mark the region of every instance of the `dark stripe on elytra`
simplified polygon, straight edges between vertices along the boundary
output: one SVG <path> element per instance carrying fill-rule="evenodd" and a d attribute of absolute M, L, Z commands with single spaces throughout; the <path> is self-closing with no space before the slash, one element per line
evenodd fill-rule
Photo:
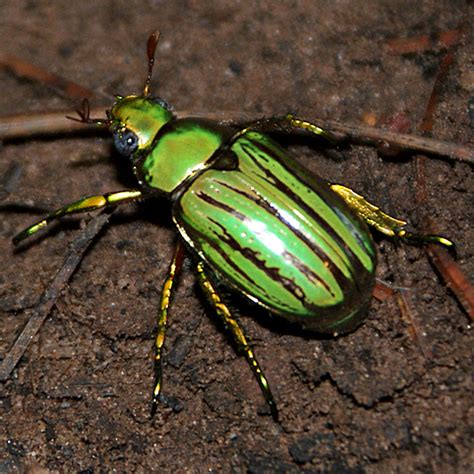
<path fill-rule="evenodd" d="M 231 266 L 233 270 L 239 274 L 245 279 L 251 282 L 254 286 L 259 288 L 261 292 L 265 294 L 270 297 L 263 287 L 262 287 L 256 282 L 247 275 L 240 267 L 236 265 L 234 261 L 230 259 L 229 255 L 227 255 L 219 245 L 207 236 L 197 231 L 191 225 L 186 225 L 184 219 L 180 223 L 186 230 L 187 233 L 194 243 L 195 242 L 204 241 L 210 246 Z M 184 216 L 184 212 L 180 202 L 179 207 L 181 211 L 177 215 Z M 222 236 L 216 233 L 215 232 L 216 240 L 221 240 Z"/>
<path fill-rule="evenodd" d="M 352 233 L 356 239 L 361 247 L 361 248 L 366 249 L 369 254 L 373 257 L 377 254 L 375 254 L 375 249 L 373 246 L 369 248 L 367 248 L 366 244 L 361 237 L 360 232 L 359 232 Z M 334 212 L 336 212 L 339 218 L 344 221 L 348 219 L 347 218 L 341 210 L 337 208 L 334 208 Z"/>
<path fill-rule="evenodd" d="M 246 219 L 246 216 L 235 209 L 222 202 L 215 199 L 204 192 L 201 191 L 195 194 L 197 197 L 208 204 L 224 211 L 236 217 L 238 220 L 243 221 Z"/>
<path fill-rule="evenodd" d="M 268 169 L 263 167 L 254 158 L 253 154 L 249 150 L 250 146 L 241 143 L 242 149 L 257 167 L 261 169 L 272 184 L 284 194 L 290 197 L 307 212 L 310 217 L 317 223 L 323 227 L 334 240 L 341 249 L 345 249 L 348 254 L 351 264 L 347 267 L 355 284 L 357 285 L 357 276 L 366 271 L 362 263 L 357 256 L 330 225 L 322 216 L 316 213 L 312 207 L 311 207 L 290 189 L 286 184 L 281 181 Z M 257 155 L 266 161 L 268 161 L 264 154 L 270 153 L 264 149 L 262 145 L 257 142 L 252 142 L 253 146 L 261 150 L 261 154 Z M 329 205 L 321 194 L 317 195 L 330 209 L 335 209 Z M 279 164 L 283 166 L 289 173 L 295 175 L 287 167 L 284 162 L 279 160 Z M 301 182 L 300 177 L 294 177 Z M 304 186 L 309 187 L 306 183 L 303 182 Z M 315 190 L 311 188 L 315 193 Z"/>
<path fill-rule="evenodd" d="M 259 168 L 263 171 L 267 178 L 268 182 L 275 186 L 279 191 L 293 199 L 309 216 L 314 221 L 322 227 L 335 242 L 337 246 L 343 250 L 347 249 L 350 264 L 346 266 L 355 285 L 357 285 L 357 275 L 366 270 L 360 261 L 351 249 L 345 244 L 343 240 L 327 222 L 308 205 L 285 184 L 278 179 L 271 171 L 263 167 L 255 159 L 252 153 L 247 150 L 248 146 L 242 143 L 242 149 L 253 162 Z M 334 276 L 343 290 L 348 288 L 349 279 L 341 273 L 333 272 Z M 334 208 L 329 205 L 319 193 L 318 195 L 326 205 L 332 209 Z M 288 168 L 280 161 L 278 162 L 289 172 Z M 259 154 L 260 157 L 268 161 L 265 156 Z M 255 146 L 261 150 L 260 144 L 256 144 Z M 301 181 L 299 177 L 294 177 Z M 336 251 L 332 245 L 331 248 Z M 265 153 L 264 149 L 261 153 Z M 306 183 L 302 183 L 306 186 Z"/>
<path fill-rule="evenodd" d="M 250 282 L 254 287 L 258 288 L 261 293 L 266 294 L 268 299 L 270 296 L 266 290 L 262 287 L 246 273 L 235 263 L 227 253 L 223 251 L 222 247 L 207 236 L 200 234 L 197 237 L 197 241 L 201 240 L 205 241 L 215 252 L 219 254 L 228 265 L 238 274 L 244 279 Z M 228 243 L 226 239 L 222 239 L 222 236 L 216 233 L 215 234 L 219 240 L 223 240 Z M 192 232 L 192 233 L 196 239 L 196 234 Z"/>
<path fill-rule="evenodd" d="M 334 299 L 335 295 L 334 293 L 324 279 L 320 277 L 310 268 L 305 264 L 298 257 L 293 254 L 289 252 L 284 252 L 285 259 L 289 261 L 293 266 L 297 268 L 299 272 L 303 274 L 307 279 L 321 285 L 321 286 L 325 288 L 326 292 L 330 294 Z M 341 288 L 342 292 L 344 290 Z"/>
<path fill-rule="evenodd" d="M 245 221 L 246 216 L 222 202 L 217 200 L 203 192 L 196 193 L 196 197 L 208 204 L 231 214 L 241 221 Z M 220 228 L 225 237 L 216 234 L 218 239 L 222 239 L 235 251 L 242 254 L 248 259 L 247 251 L 251 250 L 243 247 L 233 238 L 229 235 L 222 224 L 209 217 L 207 219 L 216 226 Z M 265 272 L 266 272 L 266 267 L 259 259 L 250 259 L 254 264 L 258 268 Z M 254 282 L 247 275 L 247 274 L 238 269 L 239 273 L 249 281 Z M 227 259 L 227 255 L 220 249 L 219 253 Z M 237 267 L 234 267 L 237 271 Z"/>
<path fill-rule="evenodd" d="M 360 237 L 360 233 L 356 230 L 356 231 L 352 233 L 362 249 L 368 254 L 372 262 L 374 261 L 375 253 L 368 250 L 365 244 Z M 343 223 L 347 222 L 352 225 L 345 214 L 337 208 L 333 208 L 334 211 Z M 354 283 L 359 290 L 362 290 L 365 284 L 364 279 L 360 277 L 360 274 L 356 274 L 356 276 L 359 275 L 359 277 L 354 278 Z M 362 270 L 368 273 L 368 272 L 361 263 Z M 360 261 L 358 258 L 357 260 L 359 263 Z"/>
<path fill-rule="evenodd" d="M 220 185 L 253 202 L 272 216 L 283 222 L 293 235 L 309 248 L 324 262 L 328 262 L 328 269 L 334 276 L 338 283 L 344 282 L 346 287 L 350 284 L 341 271 L 323 250 L 314 242 L 309 240 L 307 236 L 287 222 L 277 209 L 270 204 L 264 197 L 259 194 L 251 195 L 240 189 L 235 188 L 227 183 L 218 181 Z M 306 277 L 311 280 L 315 281 L 323 286 L 333 297 L 335 296 L 328 284 L 297 257 L 289 252 L 284 253 L 292 263 Z M 344 287 L 340 289 L 344 292 Z"/>
<path fill-rule="evenodd" d="M 246 247 L 241 247 L 239 243 L 228 233 L 224 226 L 210 217 L 208 220 L 221 229 L 223 233 L 223 240 L 234 250 L 240 253 L 258 268 L 262 271 L 272 280 L 282 285 L 287 291 L 298 299 L 305 307 L 305 294 L 302 288 L 293 281 L 292 279 L 281 276 L 277 267 L 269 267 L 266 265 L 264 260 L 258 258 L 258 253 L 250 248 Z"/>

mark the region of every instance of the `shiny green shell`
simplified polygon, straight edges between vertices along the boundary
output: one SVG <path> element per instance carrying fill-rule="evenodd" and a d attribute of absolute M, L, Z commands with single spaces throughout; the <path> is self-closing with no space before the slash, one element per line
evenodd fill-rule
<path fill-rule="evenodd" d="M 238 136 L 235 129 L 202 119 L 174 119 L 158 100 L 139 97 L 127 97 L 115 105 L 111 113 L 115 133 L 122 134 L 132 131 L 137 135 L 138 145 L 131 155 L 135 173 L 141 186 L 171 197 L 173 219 L 183 239 L 219 280 L 271 312 L 298 323 L 305 328 L 321 332 L 338 333 L 352 330 L 363 319 L 373 291 L 376 254 L 371 236 L 366 226 L 324 180 L 311 174 L 290 157 L 282 147 L 266 135 L 252 130 Z M 141 128 L 143 101 L 158 119 L 151 121 L 149 127 Z"/>

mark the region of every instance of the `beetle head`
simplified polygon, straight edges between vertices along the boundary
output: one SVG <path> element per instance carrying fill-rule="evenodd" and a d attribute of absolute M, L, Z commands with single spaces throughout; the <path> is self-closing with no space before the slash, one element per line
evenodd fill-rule
<path fill-rule="evenodd" d="M 125 156 L 131 156 L 137 152 L 141 152 L 151 145 L 154 138 L 163 125 L 172 120 L 173 115 L 168 104 L 161 98 L 131 95 L 124 97 L 119 97 L 109 114 L 109 121 L 114 137 L 115 146 L 118 152 Z"/>

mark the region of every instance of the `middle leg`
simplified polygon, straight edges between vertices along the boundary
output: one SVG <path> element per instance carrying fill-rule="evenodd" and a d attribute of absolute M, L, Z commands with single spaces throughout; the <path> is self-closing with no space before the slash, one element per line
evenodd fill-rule
<path fill-rule="evenodd" d="M 157 332 L 155 346 L 155 380 L 152 403 L 151 414 L 152 418 L 156 412 L 162 387 L 162 355 L 166 332 L 168 311 L 170 304 L 175 280 L 181 269 L 184 261 L 184 247 L 179 240 L 174 251 L 173 258 L 168 269 L 168 273 L 162 288 L 160 306 L 157 327 Z"/>
<path fill-rule="evenodd" d="M 269 407 L 274 420 L 278 422 L 278 410 L 267 379 L 247 340 L 246 336 L 231 313 L 218 294 L 205 272 L 203 262 L 197 264 L 198 277 L 200 285 L 216 312 L 223 322 L 225 327 L 231 334 L 237 346 L 243 353 L 260 387 L 264 397 Z"/>

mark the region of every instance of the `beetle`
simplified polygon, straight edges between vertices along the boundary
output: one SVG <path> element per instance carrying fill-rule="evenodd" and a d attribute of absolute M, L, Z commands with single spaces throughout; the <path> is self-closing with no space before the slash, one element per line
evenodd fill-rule
<path fill-rule="evenodd" d="M 148 72 L 143 92 L 139 95 L 118 96 L 106 119 L 92 119 L 86 111 L 80 112 L 80 121 L 108 126 L 113 135 L 116 149 L 130 160 L 138 184 L 137 188 L 86 197 L 58 209 L 18 234 L 12 241 L 17 244 L 62 216 L 115 206 L 159 195 L 167 196 L 171 204 L 173 221 L 181 238 L 177 245 L 162 288 L 157 327 L 152 415 L 156 411 L 162 388 L 161 362 L 168 314 L 174 283 L 183 261 L 185 247 L 195 260 L 199 283 L 206 297 L 244 355 L 260 387 L 274 419 L 278 420 L 278 411 L 269 383 L 243 331 L 216 288 L 218 281 L 271 313 L 296 323 L 305 329 L 335 335 L 352 331 L 364 320 L 375 283 L 376 253 L 369 226 L 390 237 L 418 243 L 437 243 L 454 249 L 452 241 L 437 235 L 422 235 L 410 232 L 405 221 L 390 216 L 347 187 L 331 183 L 307 171 L 266 133 L 278 131 L 290 132 L 297 129 L 324 136 L 329 135 L 317 125 L 289 114 L 257 120 L 237 127 L 201 118 L 176 118 L 166 100 L 149 95 L 158 36 L 155 32 L 147 42 Z"/>

